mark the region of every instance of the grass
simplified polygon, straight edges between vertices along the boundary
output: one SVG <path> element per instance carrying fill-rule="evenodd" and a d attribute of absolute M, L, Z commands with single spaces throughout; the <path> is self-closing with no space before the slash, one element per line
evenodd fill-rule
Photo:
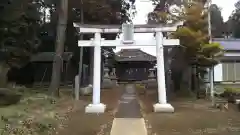
<path fill-rule="evenodd" d="M 136 87 L 139 89 L 145 89 L 145 84 L 136 84 Z"/>
<path fill-rule="evenodd" d="M 24 91 L 24 90 L 20 92 L 24 95 L 18 104 L 2 107 L 0 109 L 0 117 L 1 115 L 0 124 L 0 135 L 10 135 L 8 134 L 15 135 L 43 135 L 50 134 L 50 130 L 51 131 L 55 130 L 58 126 L 58 120 L 62 119 L 62 115 L 58 113 L 58 110 L 56 102 L 59 100 L 47 95 L 46 92 L 38 92 L 34 90 L 30 92 L 29 93 L 29 90 Z"/>
<path fill-rule="evenodd" d="M 228 87 L 224 88 L 225 90 L 225 92 L 238 93 L 240 93 L 240 88 L 237 88 Z"/>

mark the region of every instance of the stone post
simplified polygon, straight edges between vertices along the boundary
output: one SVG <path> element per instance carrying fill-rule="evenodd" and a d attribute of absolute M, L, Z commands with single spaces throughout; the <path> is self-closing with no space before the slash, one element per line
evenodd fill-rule
<path fill-rule="evenodd" d="M 104 74 L 103 78 L 102 87 L 104 89 L 111 89 L 112 88 L 112 84 L 113 84 L 110 78 L 109 74 L 109 70 L 106 66 L 104 69 Z"/>

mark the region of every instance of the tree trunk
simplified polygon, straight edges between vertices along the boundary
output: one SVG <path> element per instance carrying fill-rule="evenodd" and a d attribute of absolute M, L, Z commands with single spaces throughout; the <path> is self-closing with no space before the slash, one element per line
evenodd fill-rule
<path fill-rule="evenodd" d="M 181 81 L 182 79 L 180 89 L 182 90 L 191 91 L 191 86 L 192 88 L 191 84 L 192 80 L 191 82 L 192 77 L 190 76 L 192 76 L 191 73 L 191 68 L 193 67 L 189 66 L 186 66 L 184 70 L 182 72 L 182 76 Z"/>
<path fill-rule="evenodd" d="M 54 57 L 54 58 L 51 82 L 49 90 L 54 96 L 59 96 L 59 88 L 61 77 L 61 71 L 63 64 L 63 60 L 62 56 L 64 51 L 65 35 L 67 25 L 68 7 L 68 0 L 61 0 L 58 12 L 58 24 L 57 29 L 56 46 L 56 53 Z"/>
<path fill-rule="evenodd" d="M 8 81 L 7 74 L 9 70 L 9 68 L 6 64 L 0 63 L 0 88 L 8 87 L 7 86 Z"/>

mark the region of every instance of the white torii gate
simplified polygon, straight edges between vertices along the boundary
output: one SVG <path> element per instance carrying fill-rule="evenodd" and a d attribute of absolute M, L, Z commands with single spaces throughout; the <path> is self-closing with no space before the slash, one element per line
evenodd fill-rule
<path fill-rule="evenodd" d="M 174 112 L 174 108 L 167 102 L 166 92 L 165 75 L 164 65 L 163 46 L 175 45 L 179 45 L 179 39 L 164 39 L 162 32 L 171 32 L 176 31 L 178 25 L 182 25 L 182 22 L 177 24 L 171 25 L 141 25 L 123 24 L 121 29 L 121 26 L 97 25 L 91 25 L 74 23 L 74 27 L 76 27 L 79 33 L 86 34 L 94 33 L 94 37 L 93 40 L 78 40 L 78 46 L 90 47 L 90 46 L 94 47 L 94 53 L 93 82 L 92 104 L 89 104 L 85 109 L 85 113 L 104 113 L 106 106 L 100 102 L 101 68 L 101 47 L 104 46 L 156 46 L 157 64 L 157 69 L 158 91 L 158 103 L 153 105 L 155 112 Z M 156 33 L 155 40 L 149 41 L 144 39 L 133 41 L 133 33 Z M 101 38 L 101 33 L 120 33 L 123 32 L 124 40 L 105 40 Z"/>

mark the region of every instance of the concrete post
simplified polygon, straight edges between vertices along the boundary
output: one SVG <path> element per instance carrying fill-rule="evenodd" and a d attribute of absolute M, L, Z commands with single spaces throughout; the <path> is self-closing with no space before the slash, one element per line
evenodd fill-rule
<path fill-rule="evenodd" d="M 160 102 L 154 105 L 154 111 L 157 112 L 174 112 L 174 108 L 169 104 L 167 102 L 166 88 L 165 77 L 164 61 L 163 46 L 163 36 L 162 32 L 157 32 L 156 35 L 156 46 L 157 64 L 157 71 L 158 95 L 158 101 Z"/>

